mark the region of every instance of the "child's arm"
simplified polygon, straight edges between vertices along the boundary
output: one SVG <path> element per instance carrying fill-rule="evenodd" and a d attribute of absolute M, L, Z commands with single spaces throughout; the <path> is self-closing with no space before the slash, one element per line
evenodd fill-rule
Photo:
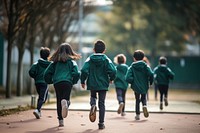
<path fill-rule="evenodd" d="M 85 88 L 85 81 L 88 77 L 89 73 L 89 63 L 87 62 L 85 62 L 81 70 L 80 81 L 81 79 L 81 84 L 82 88 L 86 89 Z"/>
<path fill-rule="evenodd" d="M 167 69 L 169 73 L 170 74 L 168 74 L 170 79 L 173 80 L 174 79 L 174 75 L 176 75 L 170 70 L 172 69 L 168 68 Z"/>
<path fill-rule="evenodd" d="M 134 79 L 133 78 L 134 75 L 133 74 L 131 67 L 129 67 L 127 72 L 125 78 L 128 83 L 132 83 Z"/>
<path fill-rule="evenodd" d="M 36 78 L 37 72 L 37 64 L 36 63 L 32 65 L 29 71 L 29 76 L 32 78 Z"/>
<path fill-rule="evenodd" d="M 56 64 L 52 63 L 46 68 L 46 69 L 44 73 L 44 79 L 47 84 L 52 84 L 53 82 L 52 77 L 53 79 L 54 70 L 55 72 L 54 65 Z"/>
<path fill-rule="evenodd" d="M 108 61 L 108 67 L 107 72 L 109 76 L 111 84 L 112 82 L 115 78 L 116 77 L 116 73 L 117 71 L 115 66 L 109 58 Z"/>
<path fill-rule="evenodd" d="M 72 61 L 73 65 L 72 72 L 72 79 L 73 77 L 72 82 L 74 84 L 76 84 L 80 78 L 80 72 L 78 70 L 78 66 L 76 62 L 74 61 Z"/>
<path fill-rule="evenodd" d="M 149 78 L 150 85 L 152 85 L 153 84 L 154 74 L 150 67 L 148 65 L 147 67 Z"/>

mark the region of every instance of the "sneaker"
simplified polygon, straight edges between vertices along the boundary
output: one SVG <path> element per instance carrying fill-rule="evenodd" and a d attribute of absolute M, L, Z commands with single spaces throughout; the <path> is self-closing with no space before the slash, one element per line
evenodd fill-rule
<path fill-rule="evenodd" d="M 36 111 L 35 109 L 33 113 L 37 119 L 40 119 L 41 115 L 41 114 L 38 110 L 37 108 Z"/>
<path fill-rule="evenodd" d="M 168 102 L 167 98 L 164 98 L 165 106 L 168 106 Z"/>
<path fill-rule="evenodd" d="M 122 101 L 119 105 L 119 107 L 117 113 L 120 114 L 122 113 L 122 110 L 124 106 L 124 103 Z"/>
<path fill-rule="evenodd" d="M 160 103 L 160 110 L 163 110 L 163 103 Z"/>
<path fill-rule="evenodd" d="M 100 129 L 104 129 L 105 127 L 106 126 L 102 123 L 100 123 L 98 124 L 99 128 Z"/>
<path fill-rule="evenodd" d="M 141 115 L 137 114 L 136 113 L 135 120 L 140 120 L 140 116 Z"/>
<path fill-rule="evenodd" d="M 148 111 L 146 106 L 143 106 L 143 112 L 145 117 L 147 118 L 149 115 Z"/>
<path fill-rule="evenodd" d="M 68 113 L 68 107 L 67 100 L 63 99 L 61 102 L 62 110 L 62 117 L 65 118 L 67 117 Z"/>
<path fill-rule="evenodd" d="M 92 105 L 90 110 L 89 117 L 90 121 L 93 122 L 96 120 L 96 113 L 97 107 L 94 105 Z"/>
<path fill-rule="evenodd" d="M 63 127 L 64 125 L 64 121 L 63 120 L 59 120 L 59 127 Z"/>
<path fill-rule="evenodd" d="M 125 116 L 126 114 L 127 113 L 123 112 L 122 111 L 121 116 Z"/>

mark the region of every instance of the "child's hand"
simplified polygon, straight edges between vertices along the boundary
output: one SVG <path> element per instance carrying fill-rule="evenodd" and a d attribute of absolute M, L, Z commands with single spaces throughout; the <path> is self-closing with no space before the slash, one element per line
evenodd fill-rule
<path fill-rule="evenodd" d="M 82 88 L 85 89 L 85 84 L 81 84 Z"/>

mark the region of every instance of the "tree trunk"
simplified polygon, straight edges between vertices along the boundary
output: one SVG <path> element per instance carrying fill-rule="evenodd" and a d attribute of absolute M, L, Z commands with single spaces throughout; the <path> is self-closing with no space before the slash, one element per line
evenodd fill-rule
<path fill-rule="evenodd" d="M 6 81 L 6 98 L 10 98 L 11 96 L 11 79 L 10 75 L 11 71 L 10 73 L 11 69 L 11 58 L 12 48 L 12 44 L 11 39 L 8 39 L 8 43 L 7 54 L 7 72 L 6 76 L 7 74 Z"/>
<path fill-rule="evenodd" d="M 33 64 L 34 54 L 34 43 L 33 30 L 32 32 L 33 28 L 31 26 L 30 32 L 31 30 L 29 42 L 30 46 L 29 48 L 30 56 L 30 68 L 32 64 Z M 33 89 L 32 91 L 33 85 L 33 80 L 30 78 L 29 77 L 27 88 L 27 92 L 30 96 L 33 92 Z"/>
<path fill-rule="evenodd" d="M 22 72 L 23 68 L 23 58 L 24 50 L 17 50 L 19 51 L 18 62 L 17 77 L 17 94 L 15 95 L 20 96 L 22 95 L 22 92 L 23 88 L 22 90 L 23 84 L 23 79 L 22 81 L 23 75 L 22 77 L 23 73 L 22 74 L 23 70 Z"/>

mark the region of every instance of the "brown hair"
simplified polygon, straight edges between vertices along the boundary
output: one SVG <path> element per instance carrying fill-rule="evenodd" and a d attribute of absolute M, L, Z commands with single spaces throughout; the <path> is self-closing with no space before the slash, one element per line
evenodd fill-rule
<path fill-rule="evenodd" d="M 94 51 L 97 53 L 103 53 L 105 49 L 105 43 L 101 40 L 97 40 L 94 44 Z"/>
<path fill-rule="evenodd" d="M 51 61 L 56 62 L 60 62 L 58 61 L 62 62 L 66 62 L 68 59 L 77 60 L 81 58 L 81 57 L 80 55 L 74 52 L 70 45 L 71 44 L 66 43 L 62 43 L 58 48 L 53 54 L 50 58 Z"/>
<path fill-rule="evenodd" d="M 136 50 L 134 53 L 133 58 L 134 56 L 135 60 L 140 61 L 138 60 L 143 60 L 144 56 L 144 52 L 141 50 Z"/>
<path fill-rule="evenodd" d="M 167 58 L 163 56 L 162 55 L 159 59 L 160 64 L 167 64 Z"/>
<path fill-rule="evenodd" d="M 126 63 L 126 56 L 123 54 L 118 54 L 118 55 L 114 57 L 114 62 L 117 64 L 121 64 Z"/>
<path fill-rule="evenodd" d="M 50 49 L 47 47 L 41 47 L 40 50 L 40 57 L 45 60 L 47 60 L 48 56 L 49 58 L 50 53 Z"/>

